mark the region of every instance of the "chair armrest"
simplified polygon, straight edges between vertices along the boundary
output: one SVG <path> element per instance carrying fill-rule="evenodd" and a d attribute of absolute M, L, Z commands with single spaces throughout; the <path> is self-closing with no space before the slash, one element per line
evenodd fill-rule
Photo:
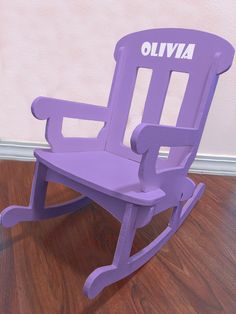
<path fill-rule="evenodd" d="M 193 146 L 199 138 L 199 133 L 197 129 L 189 128 L 177 127 L 157 125 L 145 123 L 140 123 L 135 129 L 131 137 L 131 147 L 134 152 L 138 154 L 144 154 L 148 150 L 155 149 L 155 150 L 163 146 L 177 147 L 180 146 Z"/>
<path fill-rule="evenodd" d="M 148 191 L 158 187 L 159 182 L 158 178 L 158 174 L 156 172 L 156 162 L 158 155 L 160 147 L 163 146 L 175 147 L 182 146 L 192 146 L 197 145 L 199 140 L 200 134 L 198 129 L 157 125 L 150 124 L 142 123 L 136 127 L 131 137 L 131 148 L 134 152 L 138 154 L 142 154 L 142 157 L 139 169 L 139 177 L 141 185 L 143 191 Z M 179 172 L 179 169 L 176 168 L 172 169 L 166 171 L 174 171 Z"/>
<path fill-rule="evenodd" d="M 109 111 L 107 107 L 98 106 L 94 105 L 81 103 L 70 101 L 51 98 L 45 97 L 37 97 L 32 104 L 32 112 L 34 116 L 38 119 L 42 120 L 52 118 L 61 118 L 65 117 L 76 118 L 99 121 L 107 121 L 109 117 Z"/>
<path fill-rule="evenodd" d="M 90 150 L 102 148 L 105 141 L 105 127 L 99 132 L 98 137 L 94 138 L 63 137 L 62 132 L 63 117 L 91 120 L 108 122 L 110 118 L 110 112 L 109 108 L 105 107 L 80 103 L 64 100 L 55 99 L 46 97 L 37 97 L 32 104 L 32 114 L 38 119 L 43 120 L 47 120 L 45 136 L 51 147 L 53 152 L 68 152 Z"/>

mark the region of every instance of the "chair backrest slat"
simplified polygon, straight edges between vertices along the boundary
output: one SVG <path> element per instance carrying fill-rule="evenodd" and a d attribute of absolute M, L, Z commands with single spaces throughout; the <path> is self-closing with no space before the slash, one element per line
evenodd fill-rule
<path fill-rule="evenodd" d="M 166 70 L 165 66 L 162 70 L 161 66 L 159 69 L 154 69 L 152 75 L 147 95 L 143 114 L 142 118 L 142 122 L 159 124 L 167 91 L 170 79 L 170 71 Z M 154 98 L 155 100 L 154 105 L 153 102 Z"/>

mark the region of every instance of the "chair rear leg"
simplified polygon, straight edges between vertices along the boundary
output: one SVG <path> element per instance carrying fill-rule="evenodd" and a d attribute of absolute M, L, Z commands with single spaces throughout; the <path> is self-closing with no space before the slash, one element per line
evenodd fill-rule
<path fill-rule="evenodd" d="M 20 222 L 25 221 L 33 221 L 38 220 L 47 219 L 68 213 L 79 209 L 85 206 L 92 201 L 89 198 L 82 196 L 65 203 L 57 205 L 51 206 L 45 208 L 45 201 L 48 183 L 46 180 L 47 171 L 47 167 L 38 161 L 37 160 L 35 167 L 29 206 L 18 206 L 14 205 L 8 207 L 3 210 L 0 216 L 1 220 L 1 224 L 5 227 L 11 227 Z"/>
<path fill-rule="evenodd" d="M 37 161 L 35 165 L 34 175 L 32 185 L 30 200 L 29 206 L 17 206 L 13 205 L 5 208 L 1 214 L 1 223 L 6 227 L 10 227 L 16 224 L 21 221 L 26 221 L 37 220 L 40 215 L 40 211 L 42 211 L 44 207 L 45 200 L 47 188 L 47 182 L 45 181 L 47 169 L 44 165 Z"/>
<path fill-rule="evenodd" d="M 179 206 L 174 207 L 172 213 L 169 223 L 169 225 L 172 229 L 177 228 L 180 220 L 181 212 L 183 207 L 183 203 L 181 202 L 177 205 Z"/>

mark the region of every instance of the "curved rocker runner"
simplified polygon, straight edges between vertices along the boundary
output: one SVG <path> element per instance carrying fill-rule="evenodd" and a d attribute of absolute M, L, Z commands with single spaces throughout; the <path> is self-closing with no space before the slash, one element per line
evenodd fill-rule
<path fill-rule="evenodd" d="M 102 206 L 121 222 L 121 228 L 112 264 L 98 268 L 91 273 L 85 282 L 84 291 L 89 298 L 93 298 L 107 286 L 127 276 L 139 268 L 160 250 L 181 225 L 203 193 L 205 188 L 203 183 L 196 185 L 188 176 L 188 171 L 196 155 L 218 79 L 220 74 L 228 70 L 232 63 L 234 52 L 233 47 L 225 40 L 215 35 L 199 31 L 182 29 L 153 29 L 127 35 L 117 43 L 115 53 L 116 67 L 107 108 L 105 107 L 43 97 L 36 98 L 32 105 L 32 112 L 37 119 L 47 119 L 46 138 L 52 148 L 43 150 L 35 150 L 36 164 L 29 206 L 11 206 L 3 210 L 0 217 L 3 226 L 10 227 L 22 221 L 47 219 L 75 211 L 94 201 Z M 135 128 L 131 137 L 131 148 L 123 144 L 123 140 L 138 71 L 139 68 L 150 68 L 152 72 L 141 123 Z M 189 73 L 189 78 L 175 127 L 160 124 L 163 107 L 171 76 L 172 71 Z M 130 256 L 132 245 L 136 230 L 148 224 L 153 216 L 168 209 L 172 207 L 172 214 L 168 226 L 157 238 L 136 254 Z M 62 136 L 62 125 L 64 117 L 101 121 L 105 123 L 96 138 L 66 138 Z M 45 208 L 45 200 L 47 185 L 49 181 L 61 183 L 85 195 L 68 202 Z M 163 159 L 158 156 L 159 151 L 162 146 L 170 147 L 168 158 Z"/>

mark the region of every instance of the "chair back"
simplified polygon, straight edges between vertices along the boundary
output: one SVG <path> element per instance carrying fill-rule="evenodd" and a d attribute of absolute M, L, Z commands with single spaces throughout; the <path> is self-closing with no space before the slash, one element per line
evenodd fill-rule
<path fill-rule="evenodd" d="M 141 68 L 147 68 L 152 70 L 151 79 L 149 85 L 142 117 L 141 121 L 147 123 L 160 124 L 164 104 L 172 72 L 174 71 L 188 73 L 189 77 L 184 95 L 177 119 L 176 126 L 183 127 L 195 128 L 200 131 L 199 142 L 201 137 L 217 82 L 219 74 L 228 70 L 232 63 L 234 53 L 234 49 L 230 43 L 218 36 L 201 31 L 184 29 L 173 29 L 154 29 L 142 31 L 130 34 L 124 37 L 117 43 L 114 54 L 116 62 L 116 67 L 109 99 L 109 106 L 112 111 L 112 115 L 109 127 L 109 134 L 106 146 L 106 150 L 127 158 L 138 161 L 140 160 L 140 156 L 131 151 L 130 147 L 126 146 L 123 142 L 138 71 Z M 175 166 L 180 165 L 187 158 L 187 164 L 190 166 L 196 154 L 199 143 L 194 148 L 184 147 L 174 147 L 170 148 L 168 160 L 168 164 Z"/>

